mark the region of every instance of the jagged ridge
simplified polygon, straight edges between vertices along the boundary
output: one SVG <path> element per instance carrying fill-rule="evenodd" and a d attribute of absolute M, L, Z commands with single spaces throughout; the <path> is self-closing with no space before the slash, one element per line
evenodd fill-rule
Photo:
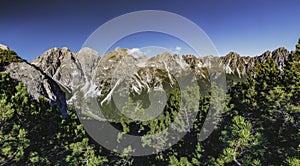
<path fill-rule="evenodd" d="M 127 86 L 133 91 L 139 94 L 143 91 L 148 91 L 152 88 L 159 90 L 163 89 L 163 82 L 167 80 L 171 83 L 175 81 L 173 77 L 182 75 L 188 69 L 192 69 L 198 79 L 209 79 L 211 73 L 215 70 L 222 70 L 229 75 L 235 76 L 239 78 L 244 77 L 252 70 L 255 65 L 255 61 L 263 62 L 272 57 L 281 69 L 282 68 L 291 52 L 282 47 L 272 51 L 268 51 L 259 56 L 251 57 L 243 57 L 233 51 L 222 57 L 207 56 L 198 58 L 192 55 L 186 55 L 182 56 L 176 55 L 171 55 L 166 52 L 151 58 L 144 57 L 136 57 L 130 54 L 128 49 L 117 48 L 116 50 L 106 54 L 102 57 L 95 51 L 89 48 L 83 48 L 77 53 L 72 52 L 67 48 L 54 48 L 47 51 L 29 63 L 22 60 L 19 62 L 13 62 L 5 66 L 4 72 L 9 72 L 11 77 L 24 83 L 27 87 L 30 94 L 37 100 L 39 96 L 43 96 L 51 103 L 57 105 L 65 115 L 67 107 L 66 102 L 66 98 L 61 89 L 63 89 L 71 101 L 78 91 L 84 92 L 81 97 L 95 96 L 103 99 L 101 103 L 110 101 L 112 92 L 116 86 L 122 82 L 126 82 Z M 9 50 L 8 46 L 0 45 L 0 50 Z"/>
<path fill-rule="evenodd" d="M 26 86 L 29 93 L 34 99 L 39 100 L 39 97 L 42 96 L 49 101 L 51 105 L 56 105 L 62 114 L 63 118 L 67 117 L 67 106 L 66 101 L 65 94 L 60 88 L 56 82 L 54 81 L 46 74 L 40 69 L 32 65 L 19 57 L 12 51 L 7 48 L 9 47 L 1 47 L 5 49 L 0 48 L 0 52 L 1 56 L 6 56 L 0 59 L 14 58 L 9 62 L 1 64 L 1 72 L 9 73 L 10 77 L 16 80 L 22 82 Z"/>
<path fill-rule="evenodd" d="M 133 91 L 140 93 L 144 90 L 150 89 L 150 87 L 158 89 L 163 89 L 162 83 L 166 78 L 171 84 L 173 80 L 172 75 L 180 75 L 187 69 L 192 69 L 198 79 L 210 79 L 210 73 L 223 71 L 227 74 L 239 78 L 246 77 L 248 73 L 252 70 L 255 65 L 255 61 L 263 62 L 272 57 L 278 65 L 282 67 L 291 53 L 286 48 L 279 48 L 271 52 L 267 51 L 261 55 L 253 57 L 243 57 L 236 53 L 232 52 L 223 57 L 207 56 L 198 58 L 192 55 L 186 55 L 182 56 L 176 55 L 171 55 L 166 52 L 150 58 L 145 57 L 135 57 L 129 53 L 128 49 L 123 49 L 119 48 L 100 57 L 97 52 L 89 48 L 85 48 L 76 53 L 71 52 L 68 48 L 54 48 L 47 51 L 30 63 L 41 69 L 49 76 L 68 91 L 74 97 L 79 90 L 84 91 L 81 97 L 96 96 L 103 100 L 101 103 L 109 101 L 111 98 L 112 92 L 122 81 L 126 80 L 128 86 Z"/>

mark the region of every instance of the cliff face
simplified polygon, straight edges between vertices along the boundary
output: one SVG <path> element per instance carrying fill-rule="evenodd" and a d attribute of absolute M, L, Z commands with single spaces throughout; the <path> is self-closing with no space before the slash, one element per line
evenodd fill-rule
<path fill-rule="evenodd" d="M 3 67 L 5 72 L 9 73 L 11 77 L 24 83 L 31 95 L 36 99 L 43 96 L 52 104 L 57 106 L 61 111 L 64 117 L 66 117 L 67 104 L 66 93 L 70 98 L 69 103 L 78 97 L 81 98 L 96 97 L 101 99 L 100 103 L 109 102 L 112 94 L 122 81 L 131 92 L 140 94 L 151 89 L 162 90 L 166 87 L 166 82 L 170 86 L 176 82 L 175 77 L 183 76 L 188 70 L 192 71 L 198 79 L 210 79 L 214 73 L 223 72 L 229 75 L 239 78 L 247 76 L 255 66 L 255 61 L 264 62 L 269 58 L 273 59 L 281 69 L 291 52 L 284 48 L 279 48 L 273 51 L 268 51 L 259 56 L 251 57 L 243 57 L 236 53 L 232 52 L 223 57 L 208 56 L 199 58 L 192 55 L 186 55 L 182 56 L 176 55 L 172 55 L 166 52 L 156 56 L 149 58 L 145 56 L 139 57 L 132 55 L 128 49 L 117 49 L 100 57 L 98 53 L 92 49 L 86 48 L 81 49 L 78 53 L 71 52 L 68 48 L 54 48 L 47 51 L 35 59 L 30 64 L 23 60 L 9 63 Z M 0 50 L 9 50 L 8 46 L 0 45 Z M 84 102 L 81 106 L 84 107 Z"/>
<path fill-rule="evenodd" d="M 0 49 L 5 50 L 9 50 L 8 46 L 1 44 L 0 45 Z"/>
<path fill-rule="evenodd" d="M 284 66 L 285 62 L 288 60 L 288 56 L 292 53 L 286 49 L 282 47 L 270 52 L 272 51 L 267 51 L 261 55 L 252 57 L 246 56 L 242 56 L 237 53 L 233 52 L 228 53 L 226 56 L 220 57 L 209 56 L 197 58 L 196 57 L 192 55 L 188 55 L 184 56 L 184 60 L 185 59 L 187 63 L 191 65 L 191 67 L 198 69 L 196 70 L 201 70 L 198 68 L 210 68 L 212 60 L 213 61 L 218 61 L 223 64 L 223 69 L 226 73 L 230 75 L 234 75 L 240 77 L 240 78 L 247 75 L 253 69 L 255 65 L 255 61 L 261 62 L 265 62 L 266 60 L 270 58 L 274 59 L 275 63 L 280 67 Z"/>
<path fill-rule="evenodd" d="M 170 84 L 175 81 L 173 76 L 179 76 L 186 72 L 187 68 L 192 70 L 198 79 L 210 79 L 214 73 L 223 72 L 234 77 L 239 78 L 246 77 L 255 66 L 255 61 L 263 62 L 272 57 L 278 65 L 282 67 L 291 53 L 284 48 L 277 49 L 272 52 L 268 51 L 259 56 L 251 57 L 243 57 L 236 53 L 232 52 L 223 57 L 207 56 L 198 58 L 192 55 L 186 55 L 182 56 L 176 55 L 172 55 L 166 52 L 150 58 L 144 56 L 138 57 L 132 55 L 128 49 L 123 49 L 119 48 L 100 57 L 96 51 L 88 48 L 84 48 L 77 53 L 72 52 L 66 48 L 54 48 L 47 51 L 43 54 L 30 62 L 45 73 L 68 91 L 74 100 L 80 94 L 79 98 L 92 96 L 97 97 L 102 100 L 101 103 L 107 102 L 111 100 L 111 95 L 115 89 L 120 83 L 125 81 L 126 86 L 132 91 L 139 94 L 152 88 L 157 89 L 163 89 L 163 82 L 167 82 Z"/>
<path fill-rule="evenodd" d="M 65 94 L 54 80 L 38 68 L 26 62 L 20 58 L 18 56 L 18 61 L 16 62 L 12 61 L 9 63 L 5 63 L 5 66 L 2 66 L 2 70 L 1 72 L 9 73 L 10 77 L 16 80 L 21 82 L 26 86 L 28 91 L 34 99 L 39 100 L 39 97 L 42 96 L 47 100 L 49 101 L 51 105 L 56 105 L 61 112 L 63 117 L 63 118 L 67 117 L 67 107 Z M 1 49 L 3 52 L 1 52 L 1 56 L 10 56 L 6 52 Z M 0 58 L 5 59 L 5 57 Z"/>

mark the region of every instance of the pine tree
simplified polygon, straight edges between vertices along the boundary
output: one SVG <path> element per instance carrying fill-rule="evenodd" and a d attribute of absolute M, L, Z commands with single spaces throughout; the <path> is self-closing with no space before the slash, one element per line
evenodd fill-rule
<path fill-rule="evenodd" d="M 229 92 L 231 99 L 229 105 L 232 106 L 232 111 L 228 112 L 231 118 L 237 115 L 244 117 L 254 126 L 254 130 L 260 132 L 264 141 L 263 146 L 264 153 L 262 159 L 262 163 L 271 163 L 275 164 L 284 161 L 286 157 L 295 155 L 299 144 L 299 99 L 299 84 L 299 60 L 300 46 L 298 42 L 294 55 L 290 56 L 289 61 L 283 71 L 283 73 L 280 72 L 277 66 L 272 59 L 268 59 L 267 61 L 260 64 L 257 63 L 253 76 L 251 76 L 244 82 L 239 83 L 232 87 Z"/>
<path fill-rule="evenodd" d="M 243 117 L 239 116 L 235 116 L 232 121 L 232 125 L 226 127 L 224 131 L 222 131 L 222 135 L 220 138 L 226 145 L 226 147 L 221 155 L 217 160 L 218 164 L 223 165 L 227 163 L 231 163 L 232 164 L 234 163 L 238 165 L 249 165 L 253 164 L 256 165 L 260 165 L 260 161 L 257 159 L 261 157 L 260 155 L 259 157 L 259 152 L 257 148 L 259 146 L 261 137 L 260 133 L 256 132 L 253 131 L 253 128 L 250 122 L 246 121 Z"/>

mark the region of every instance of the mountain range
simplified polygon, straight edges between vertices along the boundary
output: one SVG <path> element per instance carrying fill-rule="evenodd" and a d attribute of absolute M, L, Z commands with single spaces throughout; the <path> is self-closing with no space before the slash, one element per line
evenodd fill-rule
<path fill-rule="evenodd" d="M 268 51 L 260 55 L 251 57 L 247 56 L 241 56 L 235 52 L 231 52 L 225 56 L 218 57 L 214 56 L 197 57 L 193 55 L 175 55 L 165 52 L 153 57 L 149 57 L 145 56 L 137 57 L 130 54 L 129 49 L 122 48 L 118 48 L 113 51 L 101 56 L 94 50 L 87 48 L 83 48 L 77 53 L 71 51 L 67 48 L 53 48 L 45 52 L 29 63 L 24 60 L 20 62 L 13 62 L 5 66 L 1 72 L 9 73 L 12 78 L 22 82 L 27 88 L 32 97 L 38 100 L 41 95 L 52 104 L 57 106 L 66 118 L 67 105 L 73 103 L 78 97 L 82 98 L 95 97 L 99 98 L 101 104 L 111 101 L 113 91 L 118 91 L 117 87 L 121 84 L 125 83 L 129 90 L 137 94 L 141 94 L 152 89 L 159 91 L 166 88 L 166 81 L 171 87 L 175 80 L 174 76 L 180 77 L 188 70 L 192 71 L 198 80 L 209 80 L 212 73 L 217 72 L 225 72 L 229 84 L 242 79 L 248 76 L 254 68 L 256 62 L 260 63 L 265 61 L 270 58 L 274 60 L 280 69 L 284 66 L 291 52 L 282 47 L 272 51 Z M 9 50 L 8 46 L 0 45 L 0 50 Z M 214 68 L 218 66 L 218 71 Z M 83 104 L 82 108 L 86 107 Z"/>

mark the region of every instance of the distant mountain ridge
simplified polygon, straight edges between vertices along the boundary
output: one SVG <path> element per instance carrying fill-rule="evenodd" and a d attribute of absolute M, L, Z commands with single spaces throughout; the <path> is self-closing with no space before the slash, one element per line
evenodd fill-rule
<path fill-rule="evenodd" d="M 59 81 L 68 87 L 75 85 L 71 85 L 70 78 L 69 72 L 65 73 L 64 72 L 63 68 L 69 68 L 74 71 L 78 71 L 78 79 L 71 83 L 76 84 L 86 75 L 89 75 L 92 71 L 97 65 L 97 63 L 103 63 L 108 58 L 112 61 L 120 61 L 116 55 L 128 55 L 127 50 L 129 49 L 121 49 L 119 48 L 112 52 L 108 53 L 102 57 L 95 51 L 91 49 L 87 48 L 82 49 L 77 53 L 72 52 L 66 48 L 54 48 L 47 51 L 40 56 L 39 56 L 30 63 L 42 69 L 45 73 Z M 254 67 L 256 59 L 259 62 L 265 62 L 268 58 L 272 58 L 279 66 L 283 66 L 292 52 L 287 50 L 283 46 L 273 51 L 267 51 L 260 55 L 252 57 L 246 56 L 242 56 L 237 53 L 233 52 L 228 53 L 226 56 L 219 57 L 209 56 L 201 57 L 197 57 L 193 55 L 183 55 L 182 59 L 193 68 L 210 68 L 212 60 L 218 61 L 224 65 L 224 71 L 228 74 L 236 74 L 241 77 L 247 74 Z M 133 59 L 137 60 L 138 64 L 135 65 L 141 65 L 143 62 L 140 61 L 147 61 L 147 58 L 144 57 L 136 58 L 131 55 Z M 148 62 L 155 61 L 159 55 L 151 58 L 148 58 Z M 172 57 L 176 60 L 177 55 Z M 62 79 L 60 75 L 65 75 Z M 161 55 L 165 56 L 168 54 L 163 54 Z M 85 66 L 83 71 L 82 66 Z M 68 78 L 68 80 L 61 80 Z M 198 73 L 200 75 L 204 75 L 202 74 Z"/>
<path fill-rule="evenodd" d="M 292 52 L 283 47 L 279 47 L 281 48 L 276 49 L 273 51 L 267 51 L 265 52 L 261 55 L 251 57 L 249 56 L 242 56 L 237 53 L 233 52 L 228 53 L 226 56 L 218 57 L 200 57 L 198 58 L 192 55 L 185 55 L 183 56 L 187 63 L 191 65 L 193 67 L 209 67 L 209 58 L 218 58 L 220 62 L 224 64 L 224 69 L 227 74 L 235 74 L 241 77 L 246 75 L 254 68 L 256 59 L 259 62 L 265 62 L 268 58 L 272 58 L 279 67 L 283 67 L 286 62 L 288 59 L 288 57 Z"/>
<path fill-rule="evenodd" d="M 166 52 L 156 56 L 148 58 L 144 56 L 140 57 L 136 57 L 130 54 L 128 49 L 120 48 L 108 53 L 101 57 L 97 52 L 89 48 L 84 48 L 77 53 L 72 52 L 66 48 L 54 48 L 47 51 L 32 61 L 31 64 L 39 68 L 60 85 L 66 89 L 71 97 L 68 102 L 72 103 L 74 99 L 83 98 L 87 98 L 93 96 L 101 99 L 100 104 L 111 101 L 112 94 L 122 81 L 126 80 L 126 86 L 132 91 L 138 94 L 148 91 L 152 88 L 157 89 L 164 89 L 165 85 L 162 82 L 168 82 L 171 84 L 175 81 L 173 75 L 180 75 L 188 69 L 192 69 L 198 79 L 202 79 L 209 80 L 213 72 L 224 72 L 227 76 L 228 82 L 232 82 L 247 77 L 255 65 L 255 61 L 263 62 L 272 57 L 281 69 L 282 68 L 291 52 L 282 47 L 271 52 L 267 51 L 261 55 L 253 57 L 244 57 L 234 52 L 231 52 L 225 56 L 221 57 L 210 56 L 202 57 L 196 57 L 192 55 L 186 55 L 182 56 L 176 55 L 172 55 Z M 83 109 L 89 107 L 81 102 Z"/>
<path fill-rule="evenodd" d="M 231 52 L 225 56 L 219 57 L 211 56 L 201 57 L 197 57 L 193 55 L 172 55 L 168 52 L 149 58 L 145 56 L 140 57 L 136 57 L 130 54 L 128 49 L 119 48 L 102 56 L 102 57 L 95 51 L 89 48 L 83 48 L 77 53 L 72 52 L 67 48 L 52 48 L 36 58 L 31 63 L 23 62 L 15 62 L 5 66 L 5 72 L 9 72 L 11 77 L 24 83 L 30 94 L 37 100 L 39 96 L 43 96 L 53 104 L 57 105 L 65 116 L 67 107 L 66 100 L 70 103 L 80 95 L 81 98 L 86 98 L 90 96 L 95 96 L 100 98 L 102 103 L 110 101 L 112 93 L 121 81 L 126 80 L 126 85 L 135 93 L 140 94 L 153 88 L 157 90 L 163 90 L 165 86 L 164 82 L 174 83 L 174 75 L 183 75 L 189 68 L 193 71 L 198 79 L 204 79 L 209 80 L 211 72 L 225 72 L 229 79 L 235 78 L 239 79 L 247 76 L 255 66 L 255 61 L 263 62 L 270 58 L 274 59 L 279 68 L 282 68 L 286 62 L 291 52 L 282 47 L 272 51 L 268 51 L 259 56 L 249 57 L 244 57 L 234 52 Z M 1 45 L 3 51 L 9 47 Z"/>

